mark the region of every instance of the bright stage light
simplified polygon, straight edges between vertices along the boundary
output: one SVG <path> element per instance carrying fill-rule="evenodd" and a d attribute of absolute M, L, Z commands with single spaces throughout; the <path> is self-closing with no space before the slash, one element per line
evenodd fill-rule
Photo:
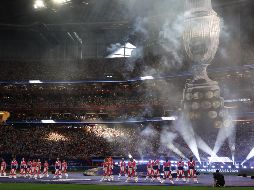
<path fill-rule="evenodd" d="M 29 83 L 32 84 L 39 84 L 44 83 L 42 81 L 38 80 L 29 80 Z"/>
<path fill-rule="evenodd" d="M 155 78 L 152 76 L 143 76 L 145 77 L 140 77 L 141 80 L 153 80 Z"/>
<path fill-rule="evenodd" d="M 178 118 L 174 116 L 170 116 L 172 117 L 161 117 L 162 120 L 167 121 L 174 121 Z"/>
<path fill-rule="evenodd" d="M 50 124 L 57 123 L 53 120 L 41 120 L 42 123 L 46 124 Z"/>
<path fill-rule="evenodd" d="M 34 9 L 39 9 L 47 7 L 46 6 L 43 0 L 35 0 L 34 5 Z"/>
<path fill-rule="evenodd" d="M 52 0 L 53 3 L 58 5 L 61 4 L 65 4 L 71 2 L 71 0 Z"/>
<path fill-rule="evenodd" d="M 226 163 L 232 162 L 232 159 L 231 161 L 229 157 L 222 157 L 210 156 L 212 157 L 208 157 L 209 163 L 213 162 Z"/>

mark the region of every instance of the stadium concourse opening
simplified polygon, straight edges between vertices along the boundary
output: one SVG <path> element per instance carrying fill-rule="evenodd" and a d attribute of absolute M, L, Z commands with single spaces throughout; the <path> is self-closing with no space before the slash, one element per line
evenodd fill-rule
<path fill-rule="evenodd" d="M 174 189 L 207 189 L 218 184 L 220 178 L 229 189 L 253 188 L 254 162 L 254 92 L 254 38 L 254 0 L 84 0 L 2 0 L 0 8 L 0 174 L 0 189 L 80 189 L 84 183 L 88 189 L 165 189 L 172 185 Z"/>

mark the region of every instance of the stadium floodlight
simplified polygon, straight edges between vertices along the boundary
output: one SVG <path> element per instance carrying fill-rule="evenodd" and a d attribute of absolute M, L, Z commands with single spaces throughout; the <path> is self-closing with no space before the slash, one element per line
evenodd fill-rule
<path fill-rule="evenodd" d="M 53 3 L 57 5 L 65 4 L 71 2 L 71 0 L 52 0 Z"/>
<path fill-rule="evenodd" d="M 160 118 L 164 121 L 174 121 L 178 118 L 174 116 L 170 116 L 172 117 L 162 117 Z"/>
<path fill-rule="evenodd" d="M 41 120 L 41 123 L 48 124 L 50 124 L 57 123 L 53 120 Z"/>
<path fill-rule="evenodd" d="M 35 0 L 34 3 L 33 7 L 35 8 L 33 9 L 41 9 L 46 7 L 44 0 Z"/>
<path fill-rule="evenodd" d="M 145 77 L 140 77 L 141 80 L 153 80 L 155 78 L 152 76 L 143 76 Z"/>
<path fill-rule="evenodd" d="M 38 80 L 29 80 L 29 83 L 32 84 L 39 84 L 44 83 L 42 81 Z"/>

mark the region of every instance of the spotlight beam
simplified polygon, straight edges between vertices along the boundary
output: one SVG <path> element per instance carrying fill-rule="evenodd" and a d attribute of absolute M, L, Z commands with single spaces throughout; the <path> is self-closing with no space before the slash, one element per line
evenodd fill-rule
<path fill-rule="evenodd" d="M 240 164 L 242 165 L 247 161 L 251 159 L 253 156 L 254 158 L 254 146 L 253 148 L 247 156 L 246 159 Z"/>
<path fill-rule="evenodd" d="M 184 154 L 175 146 L 171 143 L 170 144 L 169 143 L 167 147 L 172 151 L 178 155 L 183 158 L 186 158 Z"/>
<path fill-rule="evenodd" d="M 188 146 L 199 162 L 201 162 L 198 150 L 197 143 L 195 138 L 195 134 L 191 124 L 189 123 L 191 122 L 186 121 L 186 117 L 182 116 L 181 119 L 177 120 L 178 122 L 176 124 L 176 129 L 182 137 L 183 138 L 185 142 Z"/>
<path fill-rule="evenodd" d="M 213 151 L 214 154 L 212 155 L 214 156 L 216 155 L 223 144 L 227 138 L 231 138 L 229 137 L 233 135 L 233 131 L 235 130 L 235 126 L 231 127 L 223 127 L 219 129 L 219 132 L 216 139 L 215 145 Z"/>
<path fill-rule="evenodd" d="M 210 155 L 210 156 L 213 155 L 213 151 L 208 145 L 200 136 L 196 135 L 196 140 L 198 148 L 202 150 L 204 152 Z"/>

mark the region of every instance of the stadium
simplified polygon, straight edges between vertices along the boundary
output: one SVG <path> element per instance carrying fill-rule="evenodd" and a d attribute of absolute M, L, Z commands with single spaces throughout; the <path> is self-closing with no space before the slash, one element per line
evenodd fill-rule
<path fill-rule="evenodd" d="M 43 190 L 54 189 L 124 189 L 128 190 L 171 189 L 207 189 L 224 187 L 228 189 L 250 189 L 254 187 L 254 13 L 254 0 L 2 0 L 0 8 L 0 176 L 0 190 L 39 189 Z"/>

